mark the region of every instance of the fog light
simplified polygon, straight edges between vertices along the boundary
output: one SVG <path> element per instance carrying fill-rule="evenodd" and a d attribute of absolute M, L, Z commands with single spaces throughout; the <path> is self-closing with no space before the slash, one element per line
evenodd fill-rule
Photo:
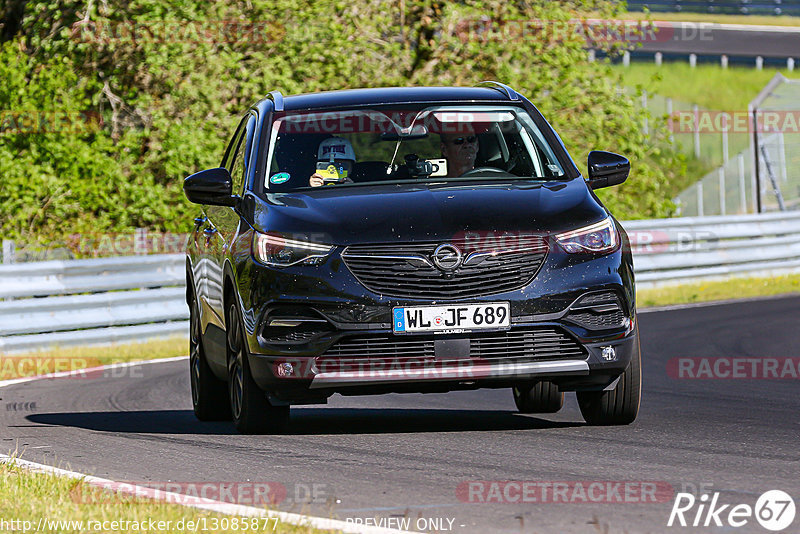
<path fill-rule="evenodd" d="M 293 365 L 290 363 L 280 363 L 277 367 L 277 375 L 280 377 L 291 377 L 294 373 Z"/>
<path fill-rule="evenodd" d="M 607 361 L 615 361 L 617 357 L 616 356 L 615 349 L 611 346 L 602 347 L 602 352 L 601 354 L 603 359 Z"/>

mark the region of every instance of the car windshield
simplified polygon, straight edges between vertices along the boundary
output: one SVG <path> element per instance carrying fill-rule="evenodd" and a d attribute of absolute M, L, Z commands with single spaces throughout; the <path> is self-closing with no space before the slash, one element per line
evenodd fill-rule
<path fill-rule="evenodd" d="M 511 106 L 438 105 L 403 109 L 380 108 L 308 112 L 282 112 L 276 114 L 272 126 L 267 160 L 266 191 L 279 192 L 319 186 L 333 185 L 344 187 L 380 183 L 403 183 L 419 181 L 442 181 L 532 179 L 560 179 L 565 174 L 552 149 L 529 115 L 523 108 Z"/>

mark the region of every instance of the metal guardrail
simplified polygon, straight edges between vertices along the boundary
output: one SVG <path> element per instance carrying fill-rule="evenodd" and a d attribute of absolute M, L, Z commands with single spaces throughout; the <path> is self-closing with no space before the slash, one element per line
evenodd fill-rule
<path fill-rule="evenodd" d="M 0 353 L 14 353 L 56 346 L 75 346 L 134 341 L 173 335 L 185 335 L 188 330 L 188 309 L 185 303 L 185 256 L 180 254 L 167 255 L 137 256 L 84 260 L 51 261 L 0 265 L 0 332 Z"/>
<path fill-rule="evenodd" d="M 656 12 L 681 12 L 710 13 L 717 14 L 722 13 L 750 15 L 795 15 L 800 14 L 800 2 L 796 0 L 627 0 L 627 8 L 631 11 L 641 11 L 645 9 Z"/>
<path fill-rule="evenodd" d="M 0 353 L 15 353 L 57 346 L 74 346 L 135 341 L 188 333 L 188 309 L 184 301 L 185 259 L 181 254 L 87 260 L 55 261 L 0 265 L 0 299 L 0 333 Z M 623 222 L 631 241 L 638 288 L 734 277 L 770 275 L 800 272 L 800 211 L 765 214 L 647 220 Z M 198 265 L 197 269 L 211 269 L 214 265 Z"/>
<path fill-rule="evenodd" d="M 706 280 L 719 280 L 737 276 L 767 276 L 800 272 L 800 212 L 777 213 L 632 221 L 623 223 L 631 240 L 638 289 L 643 288 Z"/>

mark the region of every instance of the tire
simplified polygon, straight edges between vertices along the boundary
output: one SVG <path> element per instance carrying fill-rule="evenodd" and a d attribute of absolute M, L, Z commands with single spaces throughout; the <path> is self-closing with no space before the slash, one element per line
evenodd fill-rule
<path fill-rule="evenodd" d="M 519 412 L 524 413 L 557 413 L 563 406 L 564 393 L 558 391 L 558 386 L 549 381 L 540 381 L 538 382 L 517 385 L 512 388 L 514 400 Z"/>
<path fill-rule="evenodd" d="M 215 421 L 230 420 L 230 408 L 226 383 L 214 376 L 207 362 L 202 342 L 201 329 L 198 304 L 193 294 L 190 298 L 190 351 L 189 366 L 193 411 L 199 421 Z"/>
<path fill-rule="evenodd" d="M 593 425 L 626 425 L 631 423 L 636 419 L 639 410 L 641 395 L 641 364 L 640 347 L 637 324 L 636 331 L 636 345 L 630 362 L 614 389 L 606 391 L 577 392 L 577 398 L 581 413 L 588 424 Z"/>
<path fill-rule="evenodd" d="M 229 377 L 228 385 L 231 416 L 237 430 L 244 434 L 256 434 L 279 433 L 287 427 L 289 420 L 290 406 L 275 406 L 271 405 L 264 391 L 259 388 L 252 377 L 246 352 L 246 344 L 238 310 L 235 303 L 229 303 L 226 315 L 226 323 Z"/>

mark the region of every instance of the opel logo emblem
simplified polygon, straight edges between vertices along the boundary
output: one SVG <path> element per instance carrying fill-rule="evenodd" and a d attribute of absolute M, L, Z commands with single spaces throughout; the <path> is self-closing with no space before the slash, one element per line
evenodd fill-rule
<path fill-rule="evenodd" d="M 458 268 L 462 262 L 462 254 L 460 250 L 454 246 L 449 244 L 442 244 L 437 247 L 434 252 L 432 258 L 435 265 L 440 269 L 444 271 L 452 271 Z"/>

